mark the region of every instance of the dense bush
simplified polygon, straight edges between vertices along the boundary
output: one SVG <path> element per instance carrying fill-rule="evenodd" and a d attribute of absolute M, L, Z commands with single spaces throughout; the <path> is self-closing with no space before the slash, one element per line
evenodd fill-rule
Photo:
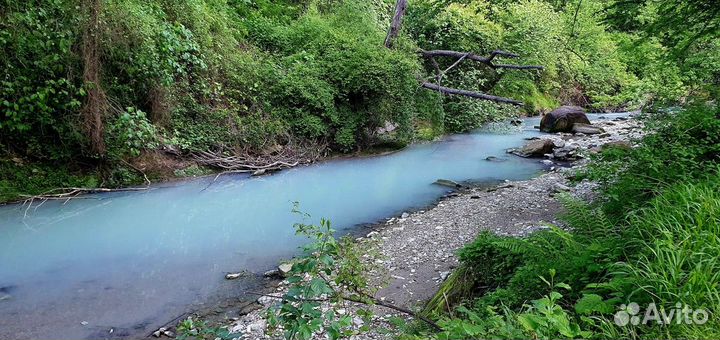
<path fill-rule="evenodd" d="M 666 187 L 678 183 L 699 180 L 718 173 L 720 166 L 720 111 L 717 106 L 713 107 L 697 104 L 686 109 L 665 111 L 650 114 L 646 121 L 646 125 L 649 135 L 645 137 L 637 148 L 628 149 L 622 148 L 612 148 L 601 154 L 596 163 L 590 167 L 586 176 L 604 183 L 603 198 L 607 201 L 603 208 L 612 216 L 620 216 L 642 204 Z"/>

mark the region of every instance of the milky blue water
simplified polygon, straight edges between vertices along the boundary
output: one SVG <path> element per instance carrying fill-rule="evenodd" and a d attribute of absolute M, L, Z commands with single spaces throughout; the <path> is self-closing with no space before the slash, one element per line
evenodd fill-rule
<path fill-rule="evenodd" d="M 237 295 L 248 286 L 240 281 L 225 281 L 223 273 L 247 270 L 258 273 L 269 269 L 281 259 L 291 257 L 303 240 L 294 235 L 293 223 L 300 220 L 291 211 L 293 201 L 299 201 L 302 209 L 316 218 L 328 217 L 340 231 L 349 231 L 361 224 L 374 222 L 408 210 L 430 205 L 449 190 L 431 183 L 440 178 L 462 181 L 494 181 L 528 179 L 542 170 L 539 161 L 506 155 L 505 149 L 523 144 L 523 138 L 539 134 L 532 126 L 538 124 L 538 119 L 528 119 L 523 128 L 511 133 L 499 133 L 482 130 L 467 134 L 449 136 L 438 142 L 415 145 L 394 154 L 376 157 L 334 160 L 288 170 L 266 177 L 224 176 L 213 182 L 214 177 L 157 185 L 146 191 L 92 195 L 66 202 L 49 201 L 38 207 L 13 205 L 0 207 L 0 300 L 0 335 L 0 339 L 49 338 L 73 339 L 136 335 L 149 332 L 176 316 L 214 299 Z M 508 160 L 502 162 L 485 161 L 489 155 Z M 109 328 L 118 330 L 109 335 Z"/>

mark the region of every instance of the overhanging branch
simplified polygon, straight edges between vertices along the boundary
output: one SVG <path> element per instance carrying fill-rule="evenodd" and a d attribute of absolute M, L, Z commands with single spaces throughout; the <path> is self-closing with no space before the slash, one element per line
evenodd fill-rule
<path fill-rule="evenodd" d="M 424 57 L 428 58 L 443 57 L 464 58 L 485 64 L 495 69 L 499 68 L 514 69 L 536 69 L 541 70 L 545 67 L 537 65 L 525 65 L 503 64 L 496 64 L 492 61 L 498 56 L 512 58 L 518 58 L 520 55 L 500 50 L 496 50 L 486 57 L 469 52 L 462 52 L 447 50 L 428 50 L 430 51 L 421 50 L 419 53 Z"/>
<path fill-rule="evenodd" d="M 504 103 L 519 106 L 524 104 L 520 101 L 515 100 L 508 98 L 495 96 L 479 92 L 470 91 L 446 87 L 428 82 L 422 83 L 422 87 L 425 88 L 440 92 L 444 94 L 460 95 L 474 98 L 492 101 L 500 103 Z"/>

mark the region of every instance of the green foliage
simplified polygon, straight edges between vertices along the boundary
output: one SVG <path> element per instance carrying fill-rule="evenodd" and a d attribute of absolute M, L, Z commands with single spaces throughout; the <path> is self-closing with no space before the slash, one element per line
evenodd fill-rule
<path fill-rule="evenodd" d="M 377 20 L 362 2 L 349 1 L 342 4 L 324 6 L 325 11 L 319 9 L 320 5 L 312 6 L 294 22 L 275 21 L 268 18 L 258 18 L 250 24 L 250 35 L 260 47 L 284 56 L 275 60 L 275 68 L 270 76 L 277 79 L 268 96 L 275 115 L 288 122 L 294 134 L 309 139 L 325 139 L 344 152 L 366 144 L 369 133 L 388 122 L 397 123 L 407 139 L 411 126 L 411 118 L 414 113 L 417 84 L 415 77 L 419 69 L 416 59 L 407 51 L 413 47 L 407 44 L 401 45 L 401 50 L 389 50 L 382 46 L 385 30 L 376 24 Z"/>
<path fill-rule="evenodd" d="M 603 153 L 585 176 L 604 182 L 605 210 L 612 216 L 620 216 L 644 203 L 659 193 L 662 189 L 677 183 L 702 179 L 717 173 L 720 160 L 720 122 L 717 118 L 720 113 L 719 108 L 698 104 L 685 109 L 659 112 L 652 115 L 647 122 L 648 135 L 640 143 L 639 147 L 628 150 L 616 148 L 612 148 Z"/>
<path fill-rule="evenodd" d="M 217 340 L 228 340 L 236 338 L 237 335 L 230 334 L 227 327 L 213 327 L 206 321 L 197 321 L 192 319 L 192 317 L 188 317 L 188 318 L 180 322 L 177 327 L 177 339 L 181 340 L 188 339 Z"/>
<path fill-rule="evenodd" d="M 78 36 L 77 28 L 80 21 L 78 17 L 65 15 L 66 12 L 75 10 L 73 5 L 64 1 L 54 0 L 36 1 L 32 6 L 24 3 L 15 3 L 3 2 L 3 9 L 0 13 L 0 50 L 4 57 L 0 64 L 0 138 L 0 142 L 22 154 L 39 154 L 44 157 L 54 159 L 64 159 L 71 154 L 79 151 L 82 137 L 73 121 L 83 99 L 84 91 L 80 83 L 67 75 L 77 72 L 78 60 L 71 52 Z"/>
<path fill-rule="evenodd" d="M 645 208 L 641 209 L 630 216 L 630 222 L 642 242 L 638 249 L 638 254 L 635 261 L 628 261 L 620 265 L 614 278 L 615 282 L 624 282 L 628 298 L 633 301 L 658 303 L 660 308 L 671 309 L 678 303 L 686 304 L 694 309 L 703 308 L 713 313 L 720 308 L 720 278 L 718 274 L 720 268 L 720 177 L 715 175 L 697 184 L 679 184 L 655 199 Z M 711 316 L 710 321 L 700 327 L 671 324 L 661 334 L 656 328 L 648 327 L 639 331 L 655 337 L 688 338 L 714 338 L 718 336 L 718 320 L 716 316 Z"/>
<path fill-rule="evenodd" d="M 76 169 L 69 169 L 61 164 L 34 164 L 32 165 L 24 164 L 22 160 L 16 157 L 10 156 L 0 158 L 0 201 L 14 201 L 22 198 L 22 195 L 36 195 L 45 192 L 50 188 L 85 187 L 94 187 L 98 185 L 99 181 L 97 174 L 91 173 L 84 173 Z"/>
<path fill-rule="evenodd" d="M 369 255 L 372 259 L 377 256 L 373 251 L 361 250 L 351 238 L 336 239 L 330 221 L 322 218 L 319 225 L 299 223 L 295 224 L 296 233 L 310 238 L 312 242 L 302 248 L 303 254 L 292 261 L 292 268 L 287 279 L 289 285 L 288 290 L 277 304 L 267 310 L 269 328 L 272 330 L 283 329 L 285 339 L 309 339 L 317 332 L 324 329 L 332 340 L 348 337 L 360 331 L 367 331 L 369 326 L 363 326 L 358 329 L 353 328 L 353 314 L 348 314 L 341 302 L 348 300 L 372 305 L 375 288 L 369 284 L 367 275 L 373 268 L 364 257 Z M 357 308 L 354 313 L 362 318 L 366 325 L 370 320 L 373 312 L 368 308 Z M 321 306 L 323 302 L 330 303 L 330 309 L 323 312 Z M 307 218 L 309 215 L 298 212 L 296 203 L 293 211 Z"/>
<path fill-rule="evenodd" d="M 566 338 L 570 339 L 589 338 L 594 334 L 590 331 L 581 329 L 581 324 L 573 316 L 560 305 L 560 301 L 563 296 L 558 289 L 569 290 L 570 286 L 563 283 L 554 283 L 555 270 L 549 270 L 550 276 L 549 281 L 541 276 L 542 281 L 549 286 L 551 291 L 547 294 L 524 306 L 521 312 L 515 312 L 507 308 L 502 308 L 499 313 L 496 307 L 488 307 L 485 311 L 484 316 L 464 307 L 459 307 L 458 311 L 464 317 L 456 319 L 445 319 L 440 323 L 444 330 L 434 336 L 438 339 L 484 339 L 488 338 L 501 339 L 516 339 L 520 338 L 543 339 L 553 339 Z M 586 327 L 593 323 L 590 319 L 584 318 L 581 323 Z"/>
<path fill-rule="evenodd" d="M 639 4 L 607 3 L 599 0 L 547 1 L 536 0 L 508 1 L 422 0 L 411 2 L 402 32 L 393 50 L 382 46 L 394 1 L 262 0 L 191 0 L 175 1 L 103 0 L 98 27 L 101 83 L 97 84 L 108 98 L 103 115 L 108 155 L 88 153 L 89 142 L 79 113 L 89 84 L 83 84 L 82 32 L 87 23 L 78 1 L 40 0 L 28 4 L 5 0 L 0 13 L 0 48 L 7 57 L 0 64 L 3 74 L 0 80 L 0 142 L 16 156 L 33 163 L 114 167 L 158 144 L 170 144 L 185 152 L 201 150 L 239 150 L 259 153 L 271 146 L 310 142 L 329 146 L 333 151 L 348 152 L 387 142 L 406 144 L 414 138 L 431 139 L 443 133 L 472 130 L 489 121 L 518 115 L 516 108 L 455 96 L 445 96 L 418 87 L 417 80 L 434 80 L 434 65 L 416 54 L 418 49 L 446 49 L 486 54 L 498 48 L 522 54 L 519 63 L 544 65 L 543 72 L 495 69 L 467 60 L 443 75 L 442 85 L 523 99 L 527 113 L 544 112 L 560 104 L 577 104 L 600 110 L 675 103 L 690 92 L 707 99 L 720 93 L 720 42 L 715 38 L 714 8 L 699 0 L 678 6 L 678 17 L 671 17 L 667 1 L 644 1 Z M 146 119 L 134 118 L 132 123 L 123 122 L 126 107 L 146 113 Z M 394 134 L 378 137 L 375 132 L 388 122 L 400 127 Z M 128 125 L 139 124 L 142 136 L 128 136 Z M 638 24 L 614 19 L 616 15 L 637 17 Z M 438 57 L 441 70 L 456 60 Z M 685 54 L 670 53 L 675 44 L 684 45 Z M 688 27 L 676 26 L 679 18 L 687 18 Z M 656 28 L 642 30 L 644 24 Z"/>
<path fill-rule="evenodd" d="M 108 126 L 108 138 L 110 139 L 107 144 L 113 148 L 107 152 L 113 155 L 120 158 L 128 156 L 140 156 L 140 150 L 156 148 L 158 136 L 155 128 L 148 120 L 144 112 L 131 107 L 129 107 L 117 117 L 117 119 Z"/>

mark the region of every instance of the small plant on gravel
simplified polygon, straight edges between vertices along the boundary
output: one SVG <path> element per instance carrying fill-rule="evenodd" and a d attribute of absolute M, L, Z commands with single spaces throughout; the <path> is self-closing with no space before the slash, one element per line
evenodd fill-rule
<path fill-rule="evenodd" d="M 296 234 L 307 236 L 312 242 L 302 247 L 302 255 L 294 259 L 287 281 L 289 285 L 286 293 L 277 297 L 279 302 L 267 310 L 268 325 L 271 332 L 283 331 L 286 339 L 310 339 L 313 334 L 324 331 L 332 339 L 348 337 L 368 330 L 373 313 L 370 307 L 378 304 L 407 314 L 414 315 L 412 311 L 391 305 L 374 297 L 379 282 L 370 282 L 367 277 L 383 277 L 382 271 L 377 264 L 380 255 L 372 241 L 360 245 L 348 236 L 337 239 L 328 219 L 321 219 L 319 224 L 295 223 Z M 293 211 L 307 219 L 309 215 L 299 211 L 296 202 Z"/>
<path fill-rule="evenodd" d="M 180 340 L 189 339 L 226 340 L 232 339 L 237 335 L 231 335 L 227 327 L 213 327 L 206 321 L 194 320 L 190 317 L 177 324 L 177 335 L 176 339 Z"/>

